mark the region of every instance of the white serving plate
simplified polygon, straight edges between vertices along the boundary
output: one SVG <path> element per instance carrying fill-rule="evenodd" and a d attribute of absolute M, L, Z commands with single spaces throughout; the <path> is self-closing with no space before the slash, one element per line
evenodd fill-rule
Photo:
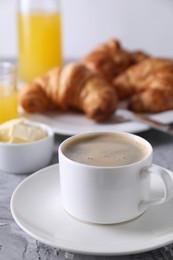
<path fill-rule="evenodd" d="M 125 121 L 121 118 L 126 115 L 126 111 L 122 109 L 118 109 L 111 119 L 109 121 L 102 123 L 98 123 L 92 120 L 88 119 L 84 114 L 68 112 L 64 113 L 60 112 L 55 114 L 48 114 L 44 115 L 38 114 L 31 114 L 22 112 L 21 115 L 25 118 L 47 124 L 52 127 L 55 133 L 65 135 L 72 135 L 90 131 L 94 132 L 101 131 L 120 131 L 125 132 L 136 133 L 150 129 L 149 126 L 144 123 L 140 123 L 135 121 Z M 160 113 L 151 116 L 152 118 L 157 120 L 163 123 L 169 123 L 173 121 L 173 110 Z"/>

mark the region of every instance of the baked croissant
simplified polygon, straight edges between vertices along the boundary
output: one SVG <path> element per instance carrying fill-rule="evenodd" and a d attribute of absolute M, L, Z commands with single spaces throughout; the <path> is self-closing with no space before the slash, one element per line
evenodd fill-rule
<path fill-rule="evenodd" d="M 149 58 L 151 59 L 146 59 L 138 64 L 133 66 L 128 69 L 123 73 L 114 79 L 114 85 L 119 97 L 123 99 L 131 96 L 129 103 L 129 108 L 134 111 L 139 112 L 159 112 L 167 110 L 173 108 L 173 60 L 160 58 Z"/>
<path fill-rule="evenodd" d="M 33 81 L 34 82 L 27 83 L 23 86 L 18 95 L 19 104 L 28 112 L 33 113 L 37 112 L 40 113 L 44 113 L 49 110 L 50 110 L 50 105 L 51 101 L 47 96 L 45 92 L 40 85 Z"/>
<path fill-rule="evenodd" d="M 26 112 L 32 112 L 30 113 L 39 112 L 44 113 L 55 108 L 65 110 L 75 109 L 83 111 L 89 119 L 90 118 L 99 121 L 107 120 L 115 111 L 117 106 L 117 97 L 115 92 L 110 85 L 94 74 L 83 65 L 79 63 L 71 63 L 61 67 L 54 68 L 44 75 L 35 79 L 31 82 L 25 84 L 19 93 L 19 104 L 23 107 Z"/>
<path fill-rule="evenodd" d="M 114 39 L 112 39 L 107 42 L 103 44 L 100 45 L 90 53 L 84 57 L 81 61 L 82 65 L 83 64 L 93 72 L 97 74 L 107 82 L 111 84 L 112 85 L 114 85 L 114 80 L 117 76 L 123 72 L 133 64 L 135 64 L 149 57 L 149 56 L 141 51 L 130 52 L 126 50 L 121 46 L 120 42 Z"/>
<path fill-rule="evenodd" d="M 149 89 L 146 91 L 140 93 L 133 96 L 132 97 L 129 102 L 128 108 L 133 111 L 137 112 L 156 113 L 166 111 L 170 109 L 173 109 L 173 89 L 166 89 L 168 90 L 161 89 L 157 88 L 159 89 Z"/>

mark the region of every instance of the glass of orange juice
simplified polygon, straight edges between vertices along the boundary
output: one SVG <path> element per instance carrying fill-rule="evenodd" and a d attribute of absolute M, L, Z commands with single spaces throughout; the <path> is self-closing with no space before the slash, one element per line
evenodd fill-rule
<path fill-rule="evenodd" d="M 16 83 L 17 85 L 16 76 L 16 69 L 15 65 L 12 64 L 7 62 L 0 62 L 0 124 L 4 122 L 18 117 L 17 108 L 17 90 Z"/>
<path fill-rule="evenodd" d="M 19 78 L 24 81 L 28 81 L 34 79 L 34 78 L 43 74 L 53 67 L 58 66 L 62 64 L 62 60 L 61 21 L 60 5 L 59 0 L 18 0 L 18 12 L 17 16 L 18 32 L 18 58 Z"/>

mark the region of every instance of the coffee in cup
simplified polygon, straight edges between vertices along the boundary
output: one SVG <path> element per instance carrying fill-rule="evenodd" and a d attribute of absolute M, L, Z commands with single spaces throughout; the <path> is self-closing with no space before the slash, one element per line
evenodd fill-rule
<path fill-rule="evenodd" d="M 112 133 L 108 132 L 99 132 L 97 133 L 85 133 L 73 136 L 65 140 L 59 147 L 60 190 L 62 204 L 65 210 L 72 216 L 79 220 L 91 223 L 104 224 L 109 224 L 118 223 L 131 220 L 141 215 L 149 206 L 164 203 L 173 197 L 173 178 L 171 173 L 163 168 L 152 164 L 153 150 L 151 144 L 144 139 L 136 135 L 125 133 L 116 132 Z M 165 193 L 163 198 L 150 198 L 151 190 L 150 185 L 152 174 L 159 175 L 163 182 L 165 187 Z"/>
<path fill-rule="evenodd" d="M 97 135 L 81 137 L 66 144 L 63 151 L 64 155 L 70 159 L 80 163 L 91 165 L 100 166 L 107 166 L 105 167 L 114 166 L 119 166 L 131 164 L 143 159 L 147 156 L 148 150 L 145 145 L 141 145 L 141 143 L 136 140 L 135 142 L 131 137 L 125 135 L 117 134 L 106 134 L 98 134 Z"/>

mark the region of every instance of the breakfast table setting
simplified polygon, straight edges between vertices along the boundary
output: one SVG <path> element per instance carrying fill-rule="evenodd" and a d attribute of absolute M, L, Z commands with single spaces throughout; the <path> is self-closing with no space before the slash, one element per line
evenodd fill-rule
<path fill-rule="evenodd" d="M 59 0 L 16 0 L 17 54 L 15 58 L 0 57 L 0 260 L 61 260 L 65 259 L 78 260 L 169 260 L 173 259 L 173 62 L 173 58 L 162 55 L 154 55 L 143 48 L 127 48 L 129 42 L 123 42 L 114 34 L 95 45 L 79 58 L 65 59 L 63 53 L 63 11 Z"/>
<path fill-rule="evenodd" d="M 160 179 L 165 171 L 172 177 L 173 165 L 172 157 L 173 149 L 173 138 L 171 126 L 173 113 L 171 109 L 156 113 L 149 114 L 135 112 L 128 110 L 123 102 L 110 117 L 108 121 L 95 121 L 95 114 L 87 116 L 74 110 L 68 111 L 50 111 L 50 113 L 31 113 L 32 106 L 37 109 L 37 105 L 33 105 L 38 100 L 34 98 L 29 104 L 29 111 L 25 111 L 18 106 L 18 118 L 4 123 L 0 127 L 1 140 L 0 145 L 0 230 L 0 259 L 7 260 L 11 259 L 15 260 L 24 259 L 32 260 L 39 259 L 111 259 L 155 259 L 159 260 L 164 259 L 168 260 L 173 258 L 173 199 L 171 198 L 162 205 L 154 205 L 138 216 L 129 220 L 117 223 L 92 223 L 75 218 L 64 209 L 60 198 L 59 165 L 59 148 L 63 142 L 74 136 L 86 133 L 131 133 L 149 142 L 153 148 L 153 167 L 162 167 L 160 177 L 156 176 L 152 179 L 153 196 L 163 200 L 163 195 L 172 197 L 172 188 L 168 182 L 164 189 Z M 27 128 L 22 128 L 30 126 L 32 130 L 33 136 L 38 139 L 32 140 L 27 134 Z M 47 137 L 42 134 L 41 141 L 37 135 L 40 129 L 47 131 Z M 7 69 L 10 62 L 14 66 L 15 62 L 10 60 L 5 64 Z M 22 92 L 22 101 L 25 96 L 26 92 Z M 96 117 L 100 117 L 100 113 L 96 113 Z M 80 198 L 82 189 L 78 193 Z M 19 83 L 19 95 L 20 93 L 20 81 Z M 25 138 L 26 143 L 22 144 Z M 67 191 L 71 190 L 70 185 Z M 77 63 L 72 63 L 74 67 Z M 21 102 L 26 109 L 25 104 Z"/>
<path fill-rule="evenodd" d="M 28 226 L 26 230 L 20 227 L 20 223 L 16 223 L 10 211 L 10 203 L 13 192 L 20 183 L 32 175 L 24 174 L 13 174 L 0 171 L 0 230 L 0 258 L 4 260 L 11 259 L 15 260 L 24 259 L 32 260 L 39 259 L 41 260 L 52 259 L 115 259 L 119 260 L 128 259 L 155 259 L 160 260 L 164 259 L 169 260 L 173 258 L 173 232 L 173 223 L 172 219 L 173 213 L 171 201 L 169 206 L 166 210 L 163 208 L 157 210 L 152 219 L 143 219 L 140 224 L 135 225 L 136 220 L 132 221 L 132 228 L 126 230 L 131 233 L 126 235 L 130 238 L 125 238 L 119 229 L 118 224 L 110 225 L 115 232 L 115 239 L 113 234 L 110 234 L 111 240 L 109 242 L 112 247 L 108 249 L 104 244 L 108 243 L 104 238 L 108 239 L 108 235 L 106 231 L 101 232 L 102 236 L 99 238 L 99 233 L 94 235 L 92 229 L 92 224 L 82 223 L 81 232 L 74 222 L 66 223 L 67 227 L 60 223 L 59 229 L 54 232 L 60 233 L 65 240 L 66 248 L 58 248 L 61 243 L 61 237 L 57 238 L 57 246 L 51 246 L 51 240 L 47 239 L 46 243 L 42 242 L 43 237 L 40 236 L 41 240 L 35 238 L 34 232 Z M 149 129 L 136 134 L 144 138 L 152 144 L 154 151 L 154 163 L 168 169 L 173 170 L 172 154 L 173 152 L 173 137 L 169 135 L 155 130 Z M 58 146 L 68 137 L 67 135 L 55 134 L 54 143 L 54 150 L 49 167 L 55 167 L 56 175 L 58 160 Z M 86 237 L 92 234 L 91 242 Z M 34 190 L 29 191 L 31 197 Z M 116 226 L 119 231 L 116 235 Z M 72 243 L 77 240 L 79 244 Z M 141 237 L 140 233 L 142 231 L 143 239 Z M 48 211 L 43 214 L 49 214 Z M 140 238 L 143 240 L 141 244 Z M 60 221 L 57 216 L 57 221 Z M 50 218 L 52 217 L 50 211 Z M 136 235 L 137 237 L 132 237 Z"/>
<path fill-rule="evenodd" d="M 45 114 L 20 111 L 20 117 L 13 121 L 22 125 L 25 120 L 27 124 L 42 126 L 50 134 L 42 140 L 49 141 L 49 145 L 40 141 L 43 147 L 30 146 L 30 150 L 25 153 L 25 149 L 19 154 L 15 149 L 10 160 L 8 152 L 4 152 L 2 143 L 0 149 L 1 158 L 0 187 L 0 258 L 4 260 L 9 259 L 26 259 L 30 260 L 38 259 L 42 260 L 47 259 L 138 259 L 172 259 L 173 255 L 173 223 L 172 218 L 173 214 L 172 199 L 171 199 L 163 205 L 157 205 L 147 209 L 144 213 L 136 218 L 126 222 L 111 224 L 95 224 L 81 221 L 73 217 L 63 209 L 59 193 L 59 148 L 62 143 L 69 138 L 83 133 L 116 132 L 126 132 L 134 134 L 147 140 L 153 146 L 153 164 L 162 167 L 171 174 L 173 169 L 172 155 L 173 151 L 173 136 L 171 130 L 172 114 L 172 110 L 165 111 L 147 116 L 144 114 L 132 112 L 126 109 L 124 102 L 120 105 L 115 114 L 107 121 L 95 122 L 92 118 L 88 118 L 82 114 L 75 111 L 63 111 L 56 113 Z M 152 184 L 154 187 L 154 194 L 163 195 L 163 185 L 157 177 Z M 21 143 L 21 139 L 26 130 L 18 135 L 12 142 L 19 139 Z M 7 147 L 13 146 L 16 144 L 12 144 Z M 16 62 L 12 61 L 13 66 Z M 38 162 L 37 166 L 34 165 Z"/>

